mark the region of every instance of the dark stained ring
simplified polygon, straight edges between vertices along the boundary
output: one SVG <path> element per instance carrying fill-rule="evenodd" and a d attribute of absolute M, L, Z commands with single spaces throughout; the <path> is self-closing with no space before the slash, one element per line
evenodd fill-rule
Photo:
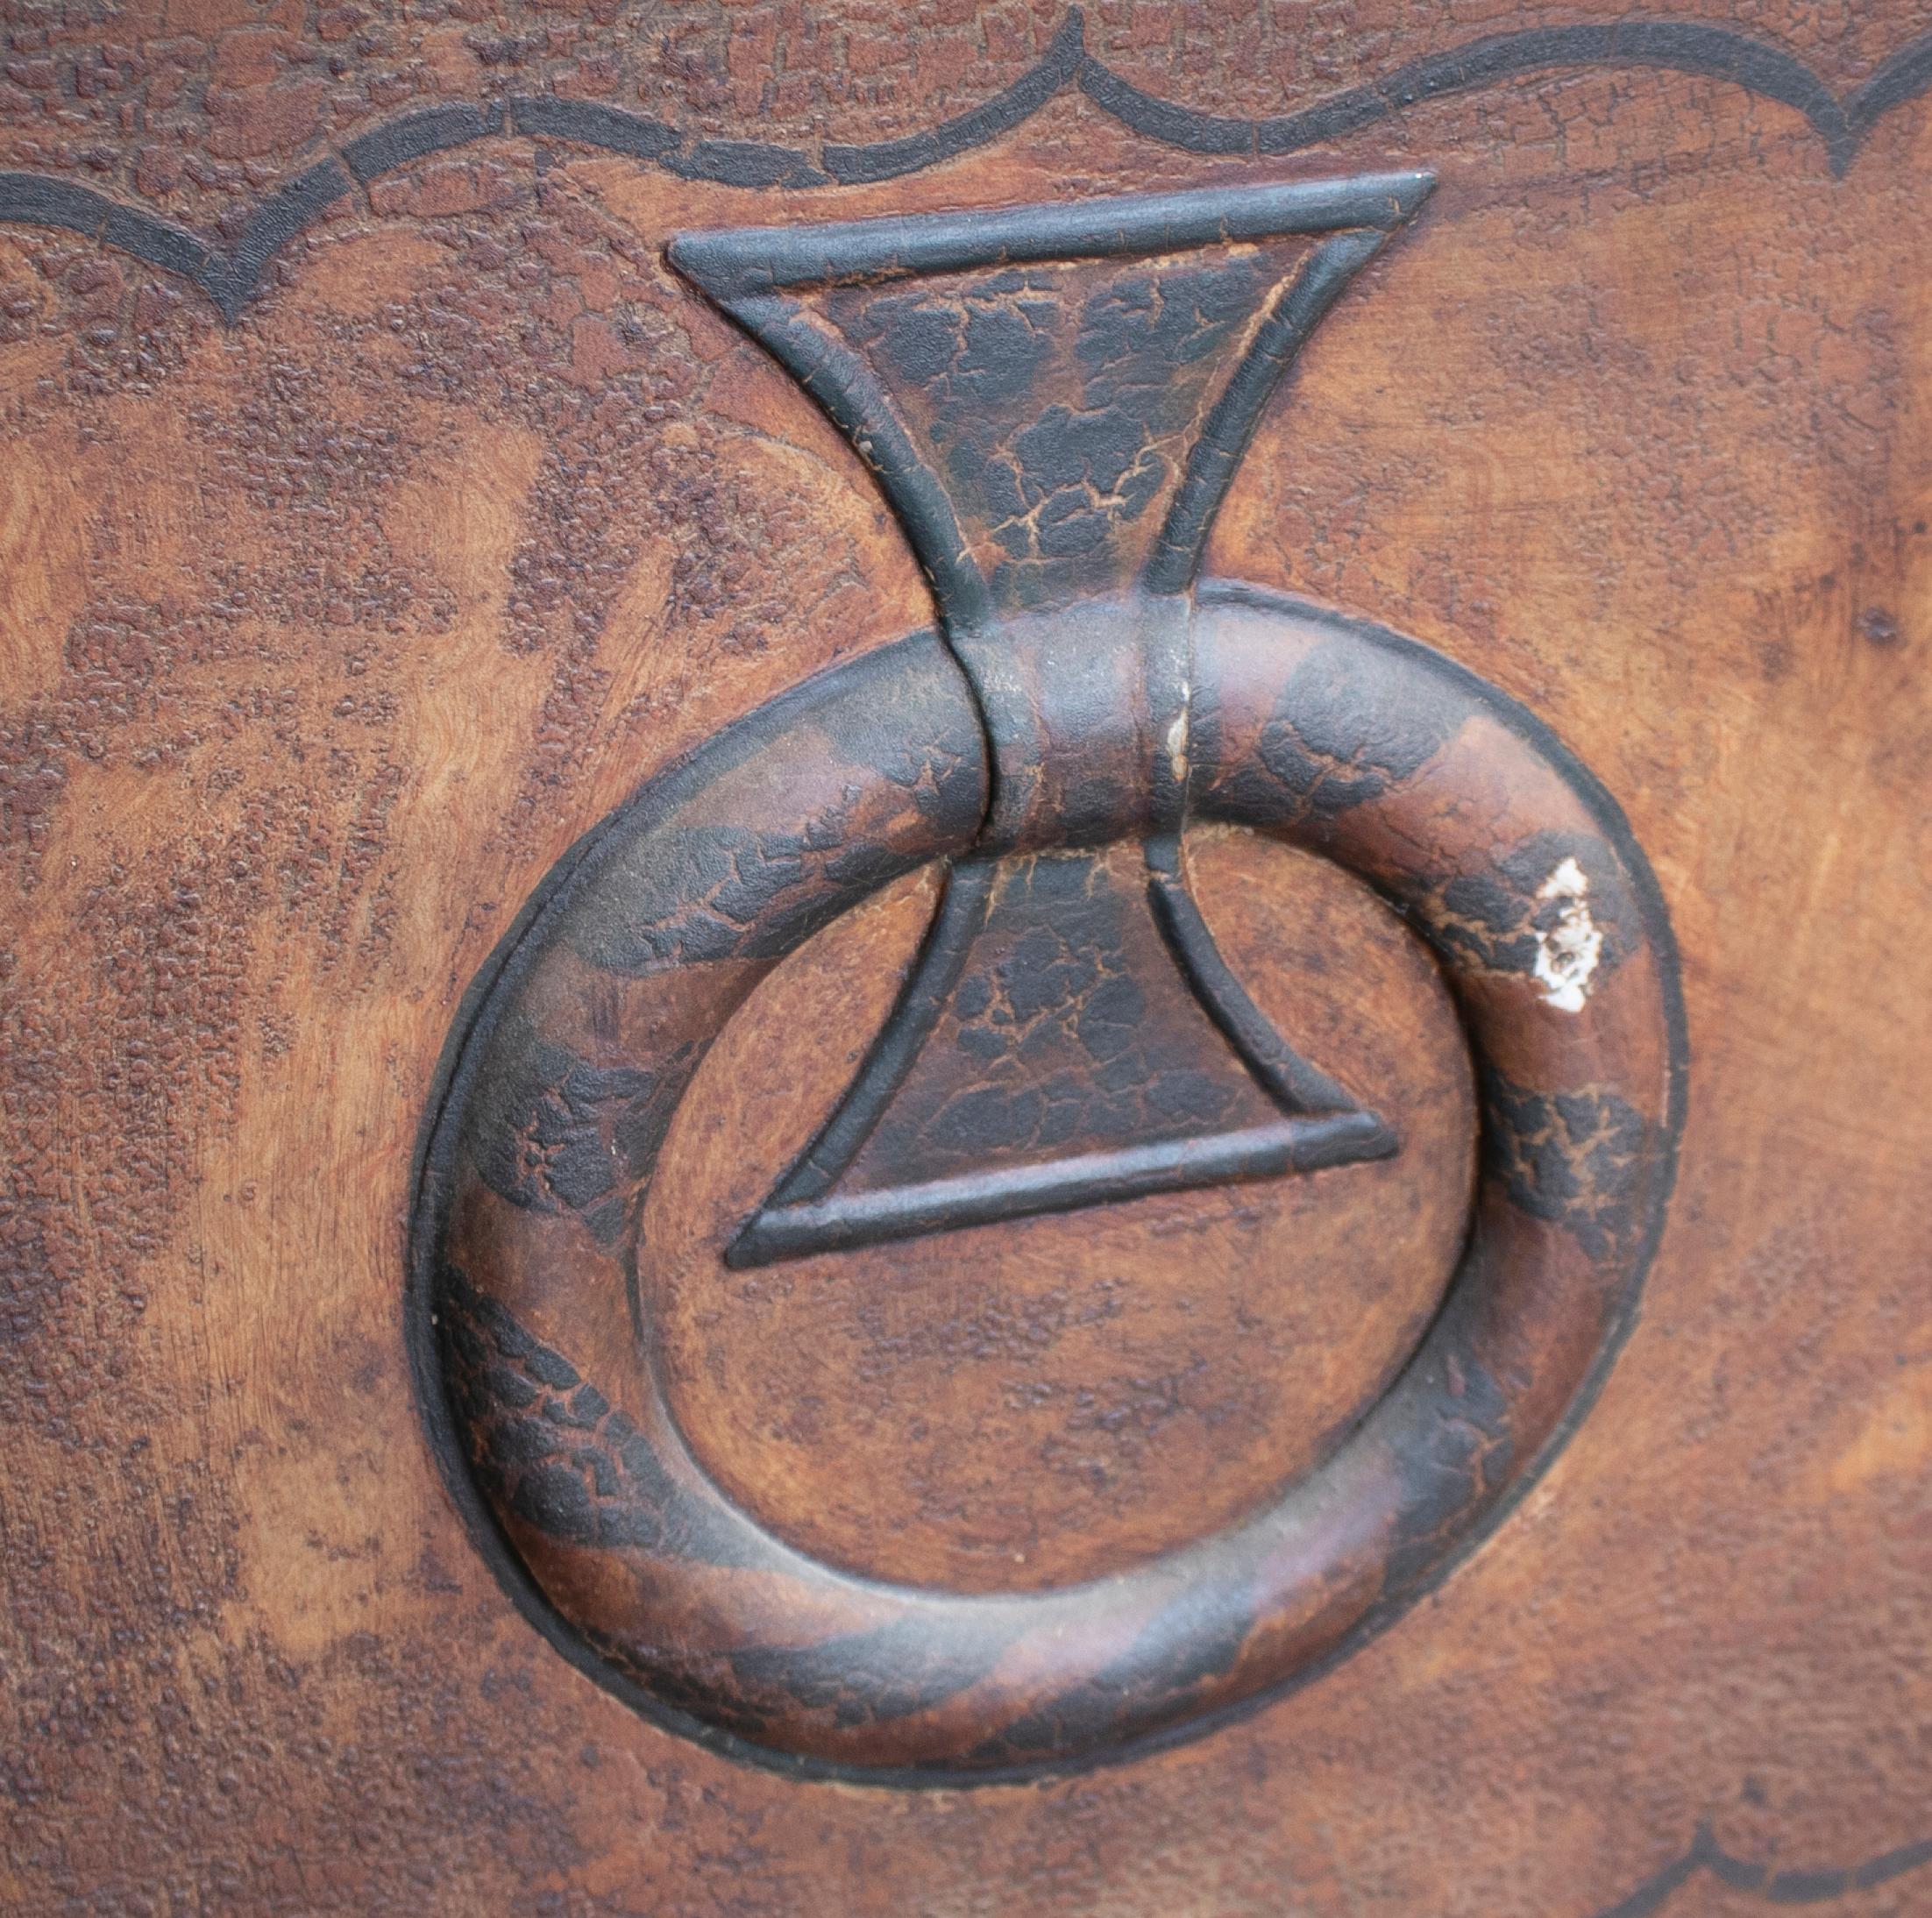
<path fill-rule="evenodd" d="M 481 990 L 429 1145 L 415 1241 L 424 1365 L 458 1493 L 488 1531 L 503 1578 L 586 1669 L 678 1730 L 773 1764 L 871 1779 L 955 1784 L 1112 1758 L 1182 1734 L 1325 1669 L 1390 1622 L 1492 1530 L 1575 1429 L 1626 1333 L 1663 1223 L 1683 1112 L 1684 1027 L 1670 933 L 1656 884 L 1613 802 L 1524 708 L 1438 655 L 1396 636 L 1242 587 L 1201 587 L 1190 612 L 1187 816 L 1237 821 L 1334 860 L 1375 889 L 1434 950 L 1463 1016 L 1483 1097 L 1479 1182 L 1467 1247 L 1442 1309 L 1391 1387 L 1321 1465 L 1238 1525 L 1107 1580 L 1039 1593 L 963 1595 L 857 1578 L 791 1549 L 727 1498 L 683 1444 L 652 1367 L 652 1277 L 636 1221 L 671 1119 L 699 1062 L 738 1005 L 787 952 L 901 873 L 971 850 L 988 812 L 986 750 L 970 687 L 938 639 L 924 634 L 824 673 L 738 724 L 643 791 L 564 861 Z"/>

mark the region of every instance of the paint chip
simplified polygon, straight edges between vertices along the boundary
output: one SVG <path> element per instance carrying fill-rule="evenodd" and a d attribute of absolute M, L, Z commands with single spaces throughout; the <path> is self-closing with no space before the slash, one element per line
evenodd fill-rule
<path fill-rule="evenodd" d="M 1181 708 L 1168 730 L 1165 743 L 1171 776 L 1177 784 L 1184 785 L 1187 778 L 1187 757 L 1189 735 L 1189 710 L 1187 703 L 1190 693 L 1190 686 L 1183 680 L 1181 689 Z"/>
<path fill-rule="evenodd" d="M 1547 1004 L 1573 1014 L 1583 1008 L 1602 956 L 1604 936 L 1593 921 L 1588 902 L 1588 881 L 1574 856 L 1560 862 L 1536 892 L 1538 900 L 1558 906 L 1552 922 L 1537 930 L 1538 952 L 1533 971 Z"/>

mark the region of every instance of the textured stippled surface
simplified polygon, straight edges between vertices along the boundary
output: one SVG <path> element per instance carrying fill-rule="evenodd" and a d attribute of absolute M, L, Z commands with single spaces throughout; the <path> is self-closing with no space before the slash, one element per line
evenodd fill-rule
<path fill-rule="evenodd" d="M 1838 179 L 1821 108 L 1721 75 L 1613 60 L 1514 68 L 1325 132 L 1317 162 L 1163 146 L 1071 89 L 949 167 L 796 202 L 524 135 L 413 160 L 332 205 L 295 240 L 231 330 L 190 283 L 66 231 L 0 229 L 4 388 L 6 1019 L 4 1890 L 20 1910 L 853 1912 L 1746 1916 L 1806 1900 L 1845 1918 L 1907 1918 L 1924 1905 L 1927 1066 L 1915 951 L 1928 926 L 1924 109 L 1898 87 Z M 934 1797 L 806 1785 L 749 1771 L 656 1731 L 558 1659 L 506 1601 L 444 1502 L 410 1401 L 396 1292 L 416 1124 L 460 991 L 545 870 L 645 777 L 813 669 L 929 621 L 919 580 L 836 437 L 657 262 L 662 238 L 691 224 L 870 214 L 1167 186 L 1309 166 L 1434 168 L 1433 231 L 1299 367 L 1220 522 L 1215 565 L 1414 632 L 1534 707 L 1621 797 L 1673 907 L 1697 1045 L 1684 1177 L 1640 1325 L 1590 1423 L 1528 1506 L 1424 1610 L 1326 1682 L 1186 1751 L 1057 1785 Z M 516 10 L 296 12 L 242 6 L 7 17 L 4 158 L 210 231 L 363 129 L 426 105 L 576 89 L 711 139 L 853 145 L 915 135 L 1026 75 L 1060 24 L 1026 11 L 616 13 L 607 24 Z M 1483 38 L 1623 21 L 1623 6 L 1363 4 L 1282 13 L 1131 7 L 1089 17 L 1087 44 L 1134 87 L 1211 115 L 1291 115 Z M 1669 13 L 1785 50 L 1842 101 L 1923 28 L 1914 9 L 1678 1 Z"/>

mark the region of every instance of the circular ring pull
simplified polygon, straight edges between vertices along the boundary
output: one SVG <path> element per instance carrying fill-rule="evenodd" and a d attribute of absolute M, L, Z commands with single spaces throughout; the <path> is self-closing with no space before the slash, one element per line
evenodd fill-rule
<path fill-rule="evenodd" d="M 1173 755 L 1179 812 L 1245 825 L 1333 861 L 1372 886 L 1431 947 L 1456 998 L 1477 1068 L 1482 1110 L 1478 1183 L 1466 1248 L 1442 1307 L 1395 1382 L 1322 1464 L 1243 1523 L 1110 1579 L 1044 1592 L 967 1595 L 869 1581 L 812 1559 L 778 1539 L 721 1492 L 680 1437 L 653 1368 L 654 1275 L 637 1225 L 666 1133 L 704 1053 L 761 979 L 813 934 L 920 863 L 973 855 L 988 813 L 988 759 L 975 691 L 937 637 L 921 635 L 823 674 L 741 722 L 651 785 L 564 861 L 479 998 L 431 1138 L 415 1244 L 432 1367 L 459 1487 L 495 1538 L 503 1574 L 603 1680 L 690 1734 L 820 1771 L 955 1781 L 1092 1760 L 1183 1732 L 1326 1666 L 1387 1624 L 1497 1523 L 1574 1429 L 1624 1335 L 1664 1218 L 1682 1113 L 1683 1027 L 1671 941 L 1657 886 L 1614 804 L 1531 715 L 1496 690 L 1414 642 L 1248 588 L 1202 587 L 1185 617 L 1186 743 Z M 1282 1091 L 1284 1139 L 1337 1136 L 1318 1084 Z M 1240 1047 L 1239 988 L 1222 988 L 1220 1023 Z M 1155 819 L 1149 877 L 1186 906 L 1163 866 Z"/>

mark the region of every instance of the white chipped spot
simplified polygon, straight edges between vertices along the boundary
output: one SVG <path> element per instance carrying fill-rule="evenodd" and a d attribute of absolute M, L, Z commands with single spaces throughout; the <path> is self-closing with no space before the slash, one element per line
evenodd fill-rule
<path fill-rule="evenodd" d="M 1187 702 L 1190 689 L 1184 681 L 1181 688 L 1182 709 L 1168 728 L 1165 738 L 1165 747 L 1172 776 L 1176 783 L 1184 783 L 1187 778 L 1188 718 Z"/>
<path fill-rule="evenodd" d="M 1588 901 L 1588 882 L 1577 860 L 1572 856 L 1560 862 L 1536 892 L 1538 899 L 1559 906 L 1552 923 L 1537 932 L 1538 952 L 1533 972 L 1547 1003 L 1565 1012 L 1578 1012 L 1583 1008 L 1602 956 L 1603 936 L 1593 921 Z"/>

